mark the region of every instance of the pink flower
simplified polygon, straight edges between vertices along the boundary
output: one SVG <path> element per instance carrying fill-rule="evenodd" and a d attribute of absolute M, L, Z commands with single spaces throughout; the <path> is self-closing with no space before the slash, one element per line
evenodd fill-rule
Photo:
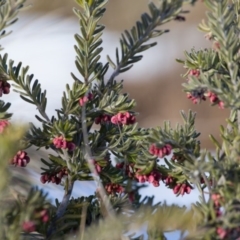
<path fill-rule="evenodd" d="M 55 137 L 53 140 L 53 144 L 54 144 L 56 148 L 66 148 L 67 144 L 67 143 L 63 136 L 59 136 L 61 137 Z"/>
<path fill-rule="evenodd" d="M 112 123 L 117 125 L 118 124 L 128 125 L 133 124 L 137 121 L 136 120 L 135 116 L 134 116 L 128 112 L 121 112 L 117 114 L 112 117 L 111 120 Z"/>
<path fill-rule="evenodd" d="M 172 150 L 172 146 L 169 144 L 164 145 L 162 148 L 158 148 L 155 144 L 152 144 L 149 149 L 150 154 L 151 154 L 160 158 L 162 158 L 167 155 L 170 155 Z"/>
<path fill-rule="evenodd" d="M 209 91 L 206 96 L 208 97 L 211 103 L 213 103 L 218 104 L 218 105 L 220 109 L 224 109 L 224 103 L 221 101 L 220 100 L 216 94 L 212 92 Z"/>
<path fill-rule="evenodd" d="M 83 97 L 79 99 L 79 103 L 81 107 L 82 106 L 89 101 L 91 101 L 93 99 L 93 95 L 94 94 L 90 93 L 88 95 Z"/>
<path fill-rule="evenodd" d="M 48 175 L 45 174 L 41 176 L 40 181 L 44 184 L 49 181 Z"/>
<path fill-rule="evenodd" d="M 16 155 L 12 158 L 14 159 L 11 159 L 11 164 L 17 166 L 21 167 L 25 167 L 30 161 L 29 155 L 28 157 L 27 154 L 25 151 L 18 151 Z"/>
<path fill-rule="evenodd" d="M 100 116 L 95 119 L 95 123 L 98 124 L 106 123 L 111 122 L 111 116 L 106 114 L 104 114 Z"/>
<path fill-rule="evenodd" d="M 0 133 L 3 133 L 4 129 L 10 124 L 8 120 L 0 120 Z"/>
<path fill-rule="evenodd" d="M 218 235 L 220 239 L 226 239 L 228 232 L 228 231 L 220 227 L 218 227 L 216 231 L 217 231 L 217 235 Z"/>
<path fill-rule="evenodd" d="M 6 81 L 0 80 L 0 97 L 4 94 L 9 94 L 10 90 L 10 86 L 11 87 L 9 83 Z"/>
<path fill-rule="evenodd" d="M 210 101 L 212 103 L 217 103 L 219 100 L 216 94 L 212 92 L 208 92 L 207 94 L 207 98 L 208 96 Z"/>
<path fill-rule="evenodd" d="M 76 146 L 73 142 L 67 142 L 67 147 L 69 151 L 75 151 L 73 150 L 77 147 Z"/>
<path fill-rule="evenodd" d="M 216 193 L 211 195 L 211 199 L 213 200 L 215 208 L 216 207 L 220 207 L 220 202 L 221 198 L 222 198 L 220 194 Z"/>
<path fill-rule="evenodd" d="M 75 148 L 76 147 L 74 143 L 72 142 L 65 141 L 67 140 L 62 136 L 59 137 L 55 137 L 53 140 L 53 143 L 56 148 L 61 149 L 68 149 L 69 151 L 73 151 Z"/>
<path fill-rule="evenodd" d="M 161 179 L 161 175 L 157 170 L 153 170 L 152 172 L 146 175 L 142 175 L 138 173 L 135 174 L 135 178 L 139 181 L 137 182 L 143 183 L 147 182 L 148 180 L 148 182 L 153 184 L 153 186 L 157 187 L 161 184 L 159 182 Z"/>
<path fill-rule="evenodd" d="M 190 70 L 188 75 L 191 76 L 199 77 L 200 73 L 201 72 L 197 69 L 194 69 Z"/>
<path fill-rule="evenodd" d="M 56 183 L 57 185 L 61 183 L 61 178 L 59 178 L 59 177 L 55 175 L 51 177 L 51 181 L 52 183 Z"/>
<path fill-rule="evenodd" d="M 25 221 L 24 223 L 23 221 L 22 227 L 23 231 L 27 232 L 31 232 L 35 231 L 36 227 L 35 223 L 32 221 Z"/>
<path fill-rule="evenodd" d="M 174 194 L 181 194 L 182 196 L 186 193 L 189 194 L 191 192 L 192 188 L 190 185 L 183 183 L 185 184 L 177 184 L 173 189 Z"/>
<path fill-rule="evenodd" d="M 40 180 L 44 185 L 47 181 L 48 183 L 51 182 L 57 184 L 57 185 L 61 183 L 61 179 L 65 176 L 68 175 L 68 172 L 66 168 L 62 168 L 62 169 L 52 173 L 46 173 L 42 174 L 41 178 L 40 179 Z"/>
<path fill-rule="evenodd" d="M 179 191 L 181 187 L 181 184 L 177 184 L 173 189 L 174 194 L 178 194 Z"/>
<path fill-rule="evenodd" d="M 164 178 L 163 181 L 164 181 L 166 185 L 172 185 L 170 184 L 174 183 L 174 178 L 172 176 L 168 176 Z"/>
<path fill-rule="evenodd" d="M 49 221 L 49 217 L 48 210 L 47 209 L 43 209 L 40 213 L 41 219 L 43 223 L 44 221 L 44 223 Z"/>
<path fill-rule="evenodd" d="M 199 104 L 197 103 L 201 102 L 201 100 L 205 101 L 206 99 L 206 98 L 203 94 L 203 92 L 194 92 L 194 94 L 192 93 L 187 93 L 187 98 L 191 100 L 194 104 Z"/>
<path fill-rule="evenodd" d="M 122 193 L 124 192 L 124 188 L 120 185 L 115 183 L 109 183 L 105 185 L 105 190 L 108 191 L 106 192 L 110 194 L 115 193 Z"/>
<path fill-rule="evenodd" d="M 220 109 L 224 109 L 224 104 L 221 100 L 220 102 L 219 100 L 218 105 Z"/>

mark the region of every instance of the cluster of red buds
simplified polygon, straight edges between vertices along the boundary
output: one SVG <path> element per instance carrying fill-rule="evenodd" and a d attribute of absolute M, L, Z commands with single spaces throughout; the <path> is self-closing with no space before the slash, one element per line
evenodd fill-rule
<path fill-rule="evenodd" d="M 115 183 L 109 183 L 105 185 L 105 188 L 106 192 L 110 194 L 115 193 L 120 193 L 120 194 L 124 192 L 124 188 L 120 185 Z"/>
<path fill-rule="evenodd" d="M 231 229 L 226 229 L 221 227 L 217 227 L 216 232 L 220 240 L 221 239 L 229 239 L 240 240 L 240 227 L 235 228 Z"/>
<path fill-rule="evenodd" d="M 212 104 L 213 103 L 218 104 L 218 105 L 220 109 L 224 109 L 224 103 L 221 101 L 219 99 L 215 93 L 208 91 L 207 94 L 205 89 L 198 89 L 200 90 L 196 90 L 187 93 L 187 98 L 189 99 L 195 104 L 199 103 L 201 100 L 205 101 L 207 96 Z M 200 74 L 200 71 L 197 69 L 191 69 L 188 75 L 190 76 L 194 76 L 198 78 Z"/>
<path fill-rule="evenodd" d="M 0 96 L 1 98 L 3 94 L 9 94 L 10 90 L 10 86 L 11 87 L 9 83 L 6 81 L 0 80 Z"/>
<path fill-rule="evenodd" d="M 86 96 L 83 96 L 83 97 L 79 99 L 79 103 L 81 107 L 82 106 L 89 101 L 91 101 L 93 99 L 93 95 L 94 94 L 90 93 Z"/>
<path fill-rule="evenodd" d="M 176 181 L 172 176 L 168 175 L 169 176 L 164 176 L 163 175 L 162 180 L 165 184 L 165 185 L 171 188 L 172 188 L 172 186 L 176 185 Z"/>
<path fill-rule="evenodd" d="M 207 96 L 209 99 L 211 103 L 215 103 L 218 104 L 218 105 L 220 109 L 224 109 L 224 103 L 221 101 L 219 99 L 216 94 L 212 92 L 208 92 L 207 95 Z"/>
<path fill-rule="evenodd" d="M 0 120 L 0 133 L 3 133 L 4 129 L 8 126 L 10 125 L 8 124 L 10 124 L 8 120 Z"/>
<path fill-rule="evenodd" d="M 215 210 L 216 217 L 220 217 L 222 214 L 221 209 L 220 211 L 221 204 L 222 203 L 220 203 L 222 199 L 221 195 L 217 193 L 213 193 L 211 196 L 211 200 L 213 201 L 214 210 Z M 217 234 L 220 239 L 225 239 L 225 236 L 226 238 L 228 234 L 228 230 L 221 227 L 218 227 L 216 230 Z"/>
<path fill-rule="evenodd" d="M 140 174 L 140 169 L 136 172 L 132 169 L 134 169 L 134 163 L 128 164 L 126 164 L 123 162 L 116 164 L 116 168 L 120 169 L 124 169 L 125 175 L 129 177 L 130 178 L 135 178 L 138 182 L 143 183 L 148 182 L 153 184 L 153 186 L 157 187 L 161 184 L 159 182 L 161 179 L 161 175 L 158 171 L 154 169 L 151 173 L 147 174 Z"/>
<path fill-rule="evenodd" d="M 192 69 L 190 70 L 188 75 L 191 76 L 195 76 L 196 78 L 199 77 L 200 73 L 201 72 L 197 69 Z"/>
<path fill-rule="evenodd" d="M 119 112 L 119 113 L 115 115 L 112 117 L 111 118 L 111 122 L 114 124 L 119 124 L 128 125 L 133 124 L 137 121 L 136 120 L 135 116 L 134 116 L 128 112 Z"/>
<path fill-rule="evenodd" d="M 205 90 L 201 89 L 197 89 L 199 90 L 195 90 L 187 93 L 187 98 L 189 99 L 195 104 L 199 103 L 201 100 L 205 101 L 206 99 L 205 95 L 203 94 L 205 94 Z M 200 73 L 199 69 L 191 69 L 189 72 L 188 76 L 195 76 L 197 78 L 199 77 Z"/>
<path fill-rule="evenodd" d="M 26 221 L 22 223 L 22 230 L 25 232 L 34 232 L 36 229 L 36 225 L 34 221 Z"/>
<path fill-rule="evenodd" d="M 172 189 L 174 194 L 181 194 L 182 196 L 186 193 L 189 194 L 191 192 L 192 188 L 188 183 L 177 183 L 175 178 L 169 175 L 169 176 L 162 177 L 162 179 L 166 186 Z"/>
<path fill-rule="evenodd" d="M 75 144 L 72 142 L 66 141 L 66 139 L 62 136 L 58 137 L 56 137 L 53 139 L 53 143 L 56 148 L 61 149 L 68 149 L 69 151 L 73 151 L 75 148 Z"/>
<path fill-rule="evenodd" d="M 96 118 L 95 119 L 95 123 L 98 124 L 108 123 L 111 122 L 111 116 L 106 114 L 103 114 L 101 115 Z"/>
<path fill-rule="evenodd" d="M 180 183 L 176 185 L 173 189 L 174 194 L 181 194 L 183 196 L 185 193 L 189 194 L 191 192 L 192 188 L 190 185 L 185 183 L 181 184 Z"/>
<path fill-rule="evenodd" d="M 30 162 L 30 158 L 29 157 L 25 151 L 21 151 L 21 150 L 17 152 L 17 153 L 10 161 L 11 164 L 17 166 L 22 167 L 26 167 L 26 165 Z"/>
<path fill-rule="evenodd" d="M 68 172 L 66 168 L 65 168 L 61 169 L 61 170 L 54 173 L 48 173 L 42 174 L 41 178 L 40 179 L 40 180 L 44 185 L 47 181 L 48 183 L 51 182 L 57 184 L 57 185 L 60 184 L 63 177 L 68 175 Z"/>
<path fill-rule="evenodd" d="M 22 224 L 22 230 L 25 232 L 32 232 L 36 231 L 36 225 L 35 221 L 29 220 L 31 221 L 24 221 Z M 41 223 L 45 223 L 49 221 L 49 217 L 48 210 L 46 209 L 42 209 L 44 210 L 38 211 L 36 212 L 37 216 L 38 214 L 41 222 Z"/>
<path fill-rule="evenodd" d="M 156 170 L 153 170 L 152 172 L 148 174 L 142 175 L 138 173 L 135 174 L 135 178 L 139 181 L 137 182 L 143 183 L 147 182 L 152 183 L 154 187 L 156 187 L 160 186 L 159 180 L 160 182 L 161 178 L 161 174 Z"/>
<path fill-rule="evenodd" d="M 39 214 L 40 214 L 40 216 L 41 222 L 45 223 L 49 221 L 49 214 L 47 209 L 42 209 L 44 210 L 41 210 Z"/>
<path fill-rule="evenodd" d="M 204 94 L 205 94 L 205 91 L 203 89 L 199 89 L 199 90 L 192 91 L 191 94 L 189 91 L 187 94 L 187 98 L 191 100 L 194 104 L 198 104 L 199 102 L 203 100 L 204 102 L 206 99 L 206 98 Z"/>
<path fill-rule="evenodd" d="M 167 144 L 160 148 L 158 147 L 154 144 L 152 144 L 149 149 L 150 154 L 151 154 L 157 157 L 162 158 L 168 155 L 170 155 L 172 150 L 172 146 L 169 144 Z"/>

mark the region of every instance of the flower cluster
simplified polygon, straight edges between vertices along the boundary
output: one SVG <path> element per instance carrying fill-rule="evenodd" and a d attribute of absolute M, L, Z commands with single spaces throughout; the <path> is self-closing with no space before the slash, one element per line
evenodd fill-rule
<path fill-rule="evenodd" d="M 199 103 L 201 100 L 205 101 L 207 96 L 212 104 L 213 103 L 218 104 L 218 105 L 220 109 L 224 109 L 224 103 L 221 101 L 219 99 L 216 94 L 210 91 L 206 92 L 206 89 L 199 89 L 187 93 L 187 98 L 189 99 L 195 104 Z M 201 72 L 197 69 L 191 69 L 189 72 L 188 76 L 192 76 L 199 77 L 200 73 Z"/>
<path fill-rule="evenodd" d="M 79 99 L 79 103 L 81 107 L 82 106 L 89 101 L 91 101 L 93 99 L 93 95 L 94 94 L 90 93 L 88 95 L 83 97 Z"/>
<path fill-rule="evenodd" d="M 201 72 L 197 69 L 192 69 L 190 70 L 188 75 L 191 76 L 199 77 L 200 73 Z"/>
<path fill-rule="evenodd" d="M 64 168 L 59 171 L 52 173 L 46 173 L 42 174 L 41 178 L 40 179 L 40 180 L 44 185 L 47 181 L 48 183 L 51 182 L 57 184 L 57 185 L 60 184 L 63 177 L 68 175 L 68 172 L 66 168 Z"/>
<path fill-rule="evenodd" d="M 220 109 L 224 109 L 224 103 L 221 101 L 219 99 L 215 93 L 209 91 L 207 94 L 207 96 L 209 99 L 211 103 L 213 103 L 218 104 L 218 105 Z"/>
<path fill-rule="evenodd" d="M 0 80 L 0 96 L 1 98 L 3 94 L 9 94 L 11 85 L 6 81 Z"/>
<path fill-rule="evenodd" d="M 152 172 L 148 174 L 142 175 L 138 173 L 135 174 L 135 178 L 139 181 L 137 182 L 143 183 L 147 182 L 152 183 L 154 187 L 156 187 L 160 186 L 159 180 L 160 182 L 161 178 L 161 174 L 156 170 L 153 170 Z"/>
<path fill-rule="evenodd" d="M 111 122 L 114 124 L 119 124 L 128 125 L 133 124 L 137 121 L 136 120 L 135 116 L 134 116 L 128 112 L 121 112 L 115 115 L 111 118 Z"/>
<path fill-rule="evenodd" d="M 220 194 L 214 193 L 216 194 L 212 194 L 211 196 L 212 202 L 213 200 L 214 206 L 215 208 L 219 208 L 220 206 L 220 202 L 222 198 Z"/>
<path fill-rule="evenodd" d="M 173 177 L 169 175 L 167 176 L 162 177 L 162 179 L 166 186 L 173 190 L 173 193 L 176 194 L 181 194 L 182 196 L 186 193 L 189 194 L 191 192 L 192 188 L 190 184 L 186 183 L 177 183 L 176 179 Z"/>
<path fill-rule="evenodd" d="M 195 90 L 191 92 L 188 92 L 187 94 L 187 98 L 191 100 L 194 104 L 197 104 L 203 100 L 204 102 L 206 99 L 206 98 L 204 94 L 205 94 L 205 90 L 203 89 L 198 89 L 200 90 Z"/>
<path fill-rule="evenodd" d="M 173 189 L 174 194 L 181 194 L 182 196 L 186 193 L 189 194 L 191 192 L 192 188 L 189 184 L 185 183 L 181 184 L 180 183 L 176 185 Z"/>
<path fill-rule="evenodd" d="M 115 193 L 122 193 L 124 192 L 124 188 L 119 184 L 113 183 L 109 183 L 105 185 L 105 188 L 106 192 L 110 194 Z"/>
<path fill-rule="evenodd" d="M 54 146 L 59 149 L 68 149 L 69 151 L 73 151 L 75 148 L 75 144 L 72 142 L 66 141 L 66 139 L 62 136 L 58 136 L 60 137 L 55 137 L 52 142 L 53 142 Z"/>
<path fill-rule="evenodd" d="M 222 214 L 221 210 L 220 210 L 222 198 L 220 194 L 216 193 L 212 193 L 214 194 L 211 194 L 211 200 L 213 201 L 213 205 L 215 212 L 215 214 L 217 218 L 221 216 Z M 223 229 L 222 227 L 217 227 L 216 232 L 219 238 L 221 239 L 225 239 L 227 236 L 229 232 L 227 229 Z"/>
<path fill-rule="evenodd" d="M 163 145 L 165 146 L 158 148 L 160 147 L 158 147 L 154 144 L 152 144 L 149 149 L 150 154 L 151 154 L 157 157 L 162 158 L 166 156 L 171 154 L 172 148 L 173 147 L 169 144 Z"/>
<path fill-rule="evenodd" d="M 24 221 L 22 224 L 22 230 L 25 232 L 34 232 L 36 229 L 36 225 L 34 221 Z"/>
<path fill-rule="evenodd" d="M 11 164 L 17 166 L 21 167 L 25 167 L 30 161 L 30 159 L 26 152 L 25 151 L 21 151 L 21 150 L 17 152 L 17 153 L 10 161 Z"/>
<path fill-rule="evenodd" d="M 0 133 L 3 133 L 4 129 L 10 124 L 8 120 L 0 120 Z"/>
<path fill-rule="evenodd" d="M 161 179 L 161 174 L 155 169 L 150 172 L 152 173 L 146 174 L 141 174 L 140 171 L 142 170 L 138 169 L 135 173 L 134 169 L 134 165 L 133 163 L 129 164 L 126 164 L 123 162 L 116 164 L 116 168 L 120 169 L 124 169 L 124 174 L 130 178 L 135 179 L 139 182 L 142 183 L 148 182 L 153 184 L 153 186 L 157 187 L 161 184 L 159 182 Z"/>
<path fill-rule="evenodd" d="M 22 230 L 25 232 L 32 232 L 36 231 L 36 222 L 31 220 L 29 221 L 24 221 L 22 224 Z M 36 211 L 36 215 L 38 215 L 38 219 L 35 220 L 39 220 L 42 222 L 40 223 L 45 223 L 49 221 L 49 214 L 47 209 L 44 209 L 40 211 Z"/>
<path fill-rule="evenodd" d="M 49 221 L 49 214 L 47 209 L 44 209 L 39 212 L 41 221 L 42 222 L 44 223 Z"/>
<path fill-rule="evenodd" d="M 95 124 L 100 124 L 107 123 L 111 122 L 111 116 L 107 114 L 103 114 L 101 115 L 96 118 L 95 119 Z"/>

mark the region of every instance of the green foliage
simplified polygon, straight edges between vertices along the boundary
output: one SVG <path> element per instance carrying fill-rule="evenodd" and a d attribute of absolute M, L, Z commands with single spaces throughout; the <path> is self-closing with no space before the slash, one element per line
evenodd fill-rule
<path fill-rule="evenodd" d="M 77 44 L 74 48 L 77 55 L 75 63 L 80 76 L 72 75 L 74 82 L 71 86 L 67 84 L 61 100 L 63 108 L 56 110 L 57 116 L 48 117 L 46 110 L 47 101 L 46 90 L 42 91 L 40 83 L 28 74 L 29 67 L 22 67 L 22 62 L 15 66 L 12 60 L 8 61 L 8 55 L 0 56 L 0 68 L 1 94 L 9 93 L 8 81 L 14 81 L 13 86 L 23 100 L 36 106 L 41 116 L 35 116 L 43 125 L 38 128 L 32 125 L 25 135 L 23 129 L 8 126 L 8 120 L 11 116 L 8 112 L 10 104 L 0 100 L 0 122 L 1 126 L 0 143 L 1 172 L 3 179 L 0 185 L 0 203 L 4 208 L 0 215 L 0 229 L 1 239 L 31 239 L 35 238 L 50 239 L 75 239 L 77 234 L 80 239 L 143 239 L 143 235 L 132 233 L 141 229 L 143 225 L 147 224 L 148 239 L 166 239 L 164 232 L 180 230 L 182 234 L 181 239 L 236 239 L 239 235 L 239 208 L 240 190 L 239 183 L 240 111 L 239 95 L 240 89 L 239 56 L 239 12 L 240 8 L 239 1 L 216 0 L 206 0 L 205 3 L 209 10 L 207 23 L 203 22 L 199 27 L 214 44 L 216 49 L 194 50 L 185 53 L 186 60 L 178 60 L 186 69 L 187 82 L 183 84 L 184 90 L 195 104 L 209 97 L 211 104 L 230 109 L 230 115 L 227 121 L 227 127 L 220 126 L 222 142 L 218 142 L 214 136 L 209 135 L 216 148 L 216 154 L 212 154 L 202 149 L 198 138 L 200 134 L 195 129 L 195 114 L 191 111 L 187 114 L 181 112 L 183 123 L 173 128 L 169 122 L 165 122 L 164 126 L 148 129 L 140 128 L 136 122 L 135 100 L 130 98 L 129 94 L 122 93 L 123 81 L 119 82 L 115 79 L 119 74 L 128 70 L 143 57 L 139 54 L 157 44 L 148 41 L 169 31 L 156 29 L 168 22 L 179 18 L 184 12 L 183 7 L 185 3 L 193 4 L 197 1 L 169 0 L 159 1 L 159 5 L 149 2 L 149 13 L 144 13 L 134 27 L 129 31 L 125 30 L 120 39 L 120 48 L 116 48 L 116 62 L 107 56 L 108 63 L 100 63 L 101 45 L 104 26 L 99 23 L 105 12 L 106 0 L 75 0 L 81 9 L 73 9 L 79 19 L 80 33 L 75 35 Z M 51 149 L 54 153 L 49 153 L 48 158 L 40 158 L 43 164 L 41 176 L 42 183 L 54 183 L 63 185 L 64 189 L 63 199 L 53 206 L 47 201 L 46 196 L 40 189 L 33 188 L 24 196 L 15 192 L 11 196 L 11 201 L 7 201 L 10 193 L 8 161 L 14 157 L 18 166 L 26 165 L 28 158 L 20 159 L 26 155 L 14 155 L 18 150 L 30 145 Z M 199 192 L 199 201 L 190 207 L 169 206 L 164 203 L 153 204 L 153 197 L 147 197 L 142 200 L 139 191 L 141 183 L 148 182 L 157 187 L 161 180 L 176 196 L 191 192 L 195 186 Z M 10 19 L 15 18 L 24 1 L 10 1 L 0 1 L 0 18 L 2 37 L 5 33 L 3 29 L 11 24 Z M 88 197 L 71 198 L 75 181 L 93 181 L 97 184 L 96 194 Z M 110 65 L 113 69 L 110 78 L 106 81 L 105 77 Z M 172 154 L 170 161 L 166 156 Z M 98 128 L 94 128 L 94 124 L 99 124 Z"/>

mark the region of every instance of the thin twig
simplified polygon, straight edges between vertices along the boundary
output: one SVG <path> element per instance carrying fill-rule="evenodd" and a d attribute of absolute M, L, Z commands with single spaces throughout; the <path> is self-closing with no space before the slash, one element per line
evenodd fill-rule
<path fill-rule="evenodd" d="M 66 187 L 67 187 L 63 198 L 62 201 L 57 210 L 56 215 L 51 224 L 47 232 L 47 240 L 49 240 L 55 230 L 56 226 L 56 221 L 61 218 L 64 214 L 68 205 L 70 197 L 71 196 L 74 184 L 74 182 L 73 181 L 69 179 L 69 181 Z"/>
<path fill-rule="evenodd" d="M 202 176 L 206 185 L 207 185 L 210 195 L 212 191 L 212 189 L 210 183 L 205 174 L 206 173 L 201 173 Z"/>
<path fill-rule="evenodd" d="M 237 113 L 237 117 L 238 129 L 239 134 L 240 132 L 240 110 L 238 110 Z"/>
<path fill-rule="evenodd" d="M 93 159 L 93 158 L 89 144 L 87 127 L 86 112 L 86 103 L 84 103 L 84 104 L 82 107 L 82 114 L 81 118 L 82 122 L 82 127 L 83 137 L 85 148 L 86 153 L 85 154 L 85 158 L 87 161 L 91 172 L 93 176 L 93 178 L 96 183 L 98 187 L 98 192 L 100 196 L 101 200 L 102 199 L 106 209 L 108 216 L 109 216 L 113 217 L 114 215 L 112 209 L 112 207 L 104 189 L 104 188 L 100 180 L 100 178 L 95 169 L 95 167 L 92 161 Z M 87 92 L 85 96 L 89 95 L 88 94 L 88 92 Z"/>

